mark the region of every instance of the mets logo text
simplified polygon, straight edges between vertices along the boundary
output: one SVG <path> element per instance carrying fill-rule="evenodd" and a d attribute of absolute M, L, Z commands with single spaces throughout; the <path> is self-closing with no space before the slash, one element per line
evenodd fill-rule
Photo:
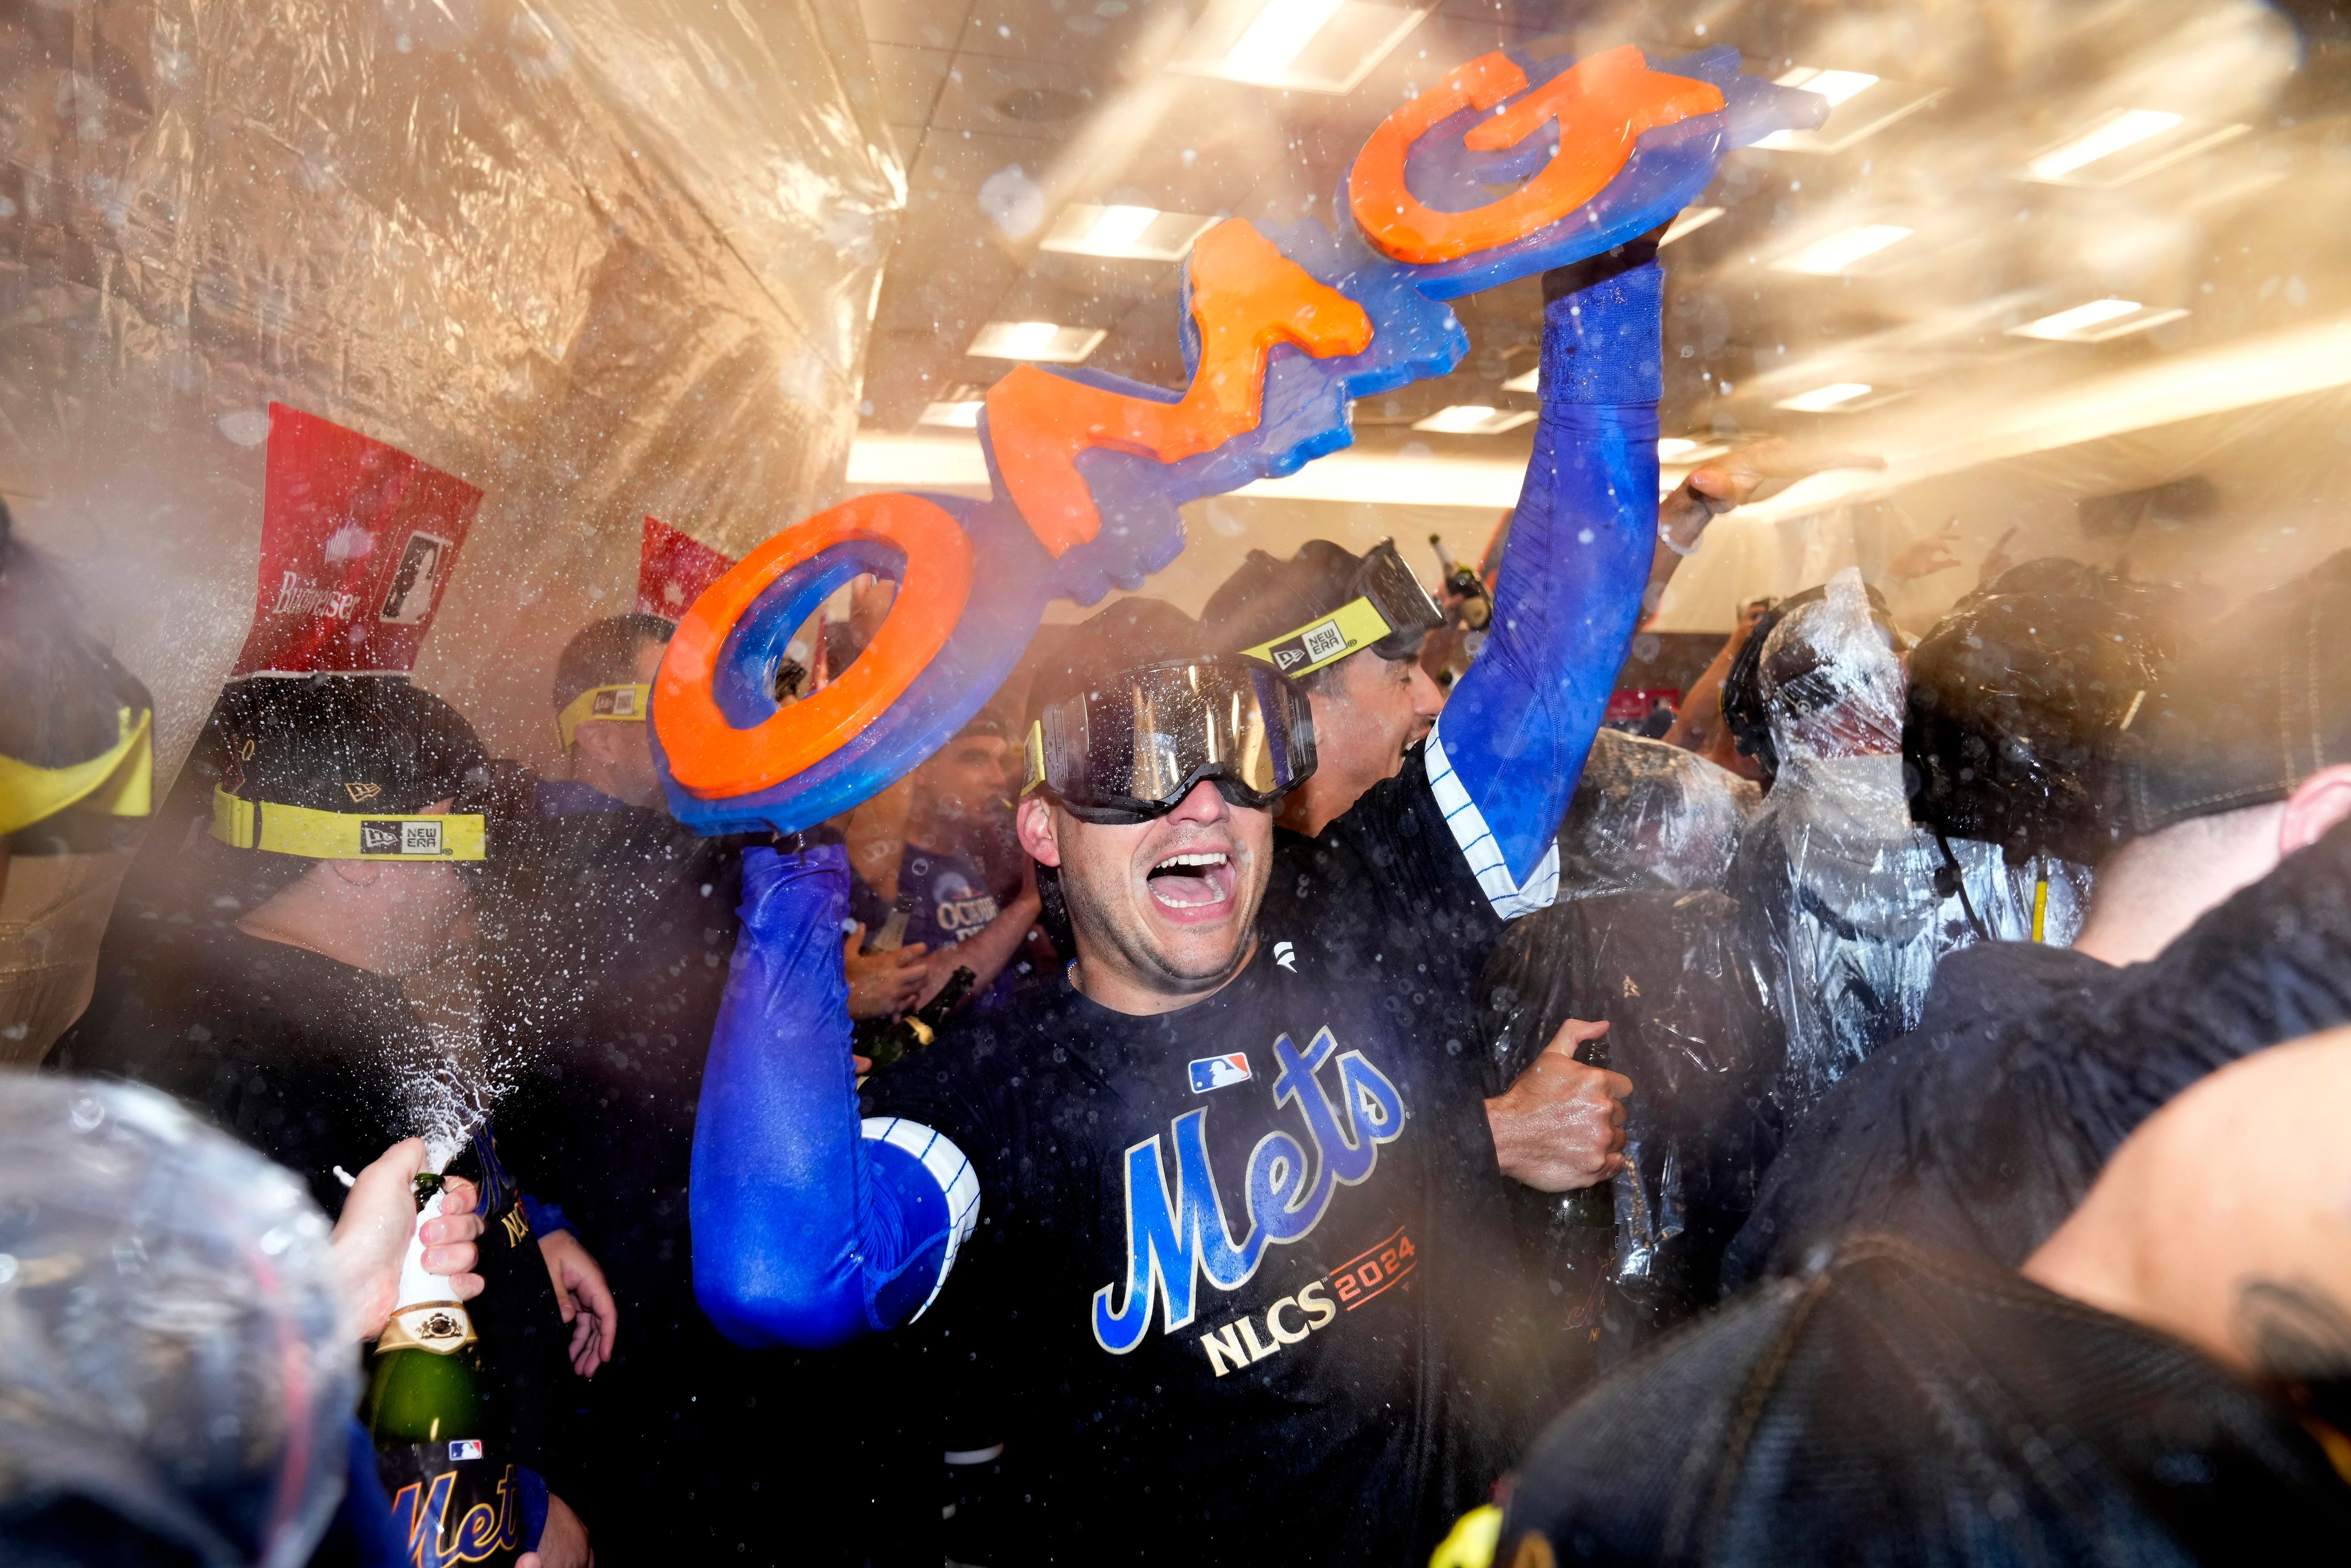
<path fill-rule="evenodd" d="M 1204 1135 L 1205 1107 L 1175 1118 L 1176 1191 L 1169 1193 L 1158 1134 L 1125 1150 L 1125 1209 L 1129 1255 L 1125 1281 L 1101 1288 L 1092 1300 L 1092 1328 L 1098 1343 L 1115 1355 L 1133 1351 L 1148 1332 L 1155 1294 L 1163 1305 L 1163 1333 L 1184 1329 L 1196 1316 L 1197 1277 L 1202 1271 L 1219 1291 L 1235 1291 L 1253 1275 L 1269 1244 L 1298 1242 L 1311 1233 L 1330 1207 L 1338 1186 L 1359 1185 L 1374 1173 L 1380 1145 L 1401 1136 L 1407 1113 L 1398 1090 L 1357 1051 L 1337 1054 L 1340 1093 L 1335 1103 L 1314 1076 L 1337 1050 L 1326 1027 L 1301 1054 L 1286 1034 L 1275 1040 L 1274 1104 L 1296 1103 L 1306 1124 L 1307 1145 L 1287 1132 L 1268 1133 L 1254 1147 L 1247 1169 L 1248 1235 L 1236 1242 L 1230 1232 L 1209 1164 Z"/>

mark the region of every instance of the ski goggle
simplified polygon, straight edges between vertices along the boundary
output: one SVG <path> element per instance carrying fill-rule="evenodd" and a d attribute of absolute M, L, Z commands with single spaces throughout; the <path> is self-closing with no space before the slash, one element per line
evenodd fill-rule
<path fill-rule="evenodd" d="M 1311 713 L 1305 695 L 1286 678 L 1236 659 L 1174 660 L 1131 669 L 1053 704 L 1029 727 L 1022 795 L 1040 789 L 1081 821 L 1116 825 L 1147 821 L 1174 809 L 1199 781 L 1214 780 L 1227 801 L 1237 806 L 1267 809 L 1315 770 Z"/>
<path fill-rule="evenodd" d="M 651 685 L 640 683 L 595 686 L 580 692 L 559 715 L 558 725 L 562 747 L 569 748 L 576 727 L 586 722 L 607 721 L 645 722 L 648 715 Z"/>
<path fill-rule="evenodd" d="M 1259 661 L 1292 678 L 1313 673 L 1367 647 L 1392 660 L 1412 656 L 1426 633 L 1445 624 L 1443 613 L 1389 540 L 1383 540 L 1365 557 L 1348 586 L 1352 596 L 1337 609 L 1243 652 L 1243 656 Z"/>

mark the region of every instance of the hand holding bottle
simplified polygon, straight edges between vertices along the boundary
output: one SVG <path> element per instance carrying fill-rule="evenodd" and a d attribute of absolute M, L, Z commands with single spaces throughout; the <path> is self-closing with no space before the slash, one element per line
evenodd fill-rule
<path fill-rule="evenodd" d="M 392 1145 L 358 1174 L 329 1240 L 357 1338 L 365 1341 L 380 1333 L 395 1301 L 402 1263 L 417 1220 L 414 1179 L 426 1164 L 423 1139 L 413 1137 Z M 483 1220 L 472 1211 L 476 1200 L 472 1182 L 454 1177 L 445 1184 L 445 1212 L 423 1227 L 423 1266 L 429 1273 L 448 1277 L 452 1297 L 470 1301 L 483 1290 L 475 1242 L 483 1231 Z"/>

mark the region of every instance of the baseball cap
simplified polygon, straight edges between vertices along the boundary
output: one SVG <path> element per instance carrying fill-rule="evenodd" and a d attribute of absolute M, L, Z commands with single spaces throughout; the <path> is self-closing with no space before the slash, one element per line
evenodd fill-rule
<path fill-rule="evenodd" d="M 2328 767 L 2351 761 L 2351 551 L 2338 552 L 2291 583 L 2255 597 L 2225 614 L 2173 663 L 2159 684 L 2123 724 L 2128 827 L 2147 834 L 2194 818 L 2241 810 L 2285 799 L 2305 779 Z"/>
<path fill-rule="evenodd" d="M 216 706 L 204 743 L 216 784 L 213 805 L 213 837 L 234 847 L 328 859 L 482 858 L 483 821 L 455 814 L 409 831 L 402 823 L 486 777 L 489 761 L 471 725 L 444 700 L 399 678 L 378 676 L 251 677 L 227 687 Z"/>
<path fill-rule="evenodd" d="M 2085 863 L 2096 862 L 2117 838 L 2116 756 L 2122 721 L 2156 685 L 2167 639 L 2168 591 L 2076 562 L 2034 561 L 1966 597 L 1921 640 L 1910 656 L 1904 745 L 1912 779 L 1911 817 L 1920 825 L 1953 837 L 2001 843 L 2015 859 L 2043 852 Z"/>
<path fill-rule="evenodd" d="M 1037 667 L 1029 690 L 1027 718 L 1033 724 L 1049 708 L 1110 676 L 1154 664 L 1178 659 L 1213 657 L 1219 643 L 1201 623 L 1166 601 L 1146 598 L 1130 598 L 1114 602 L 1058 637 Z"/>
<path fill-rule="evenodd" d="M 2351 1492 L 2292 1410 L 2179 1342 L 2052 1292 L 1997 1266 L 1874 1237 L 1848 1240 L 1802 1275 L 1750 1293 L 1600 1385 L 1558 1419 L 1528 1453 L 1510 1499 L 1497 1563 L 1785 1564 L 1862 1562 L 1970 1568 L 2028 1563 L 2208 1563 L 2297 1560 L 2351 1528 Z"/>

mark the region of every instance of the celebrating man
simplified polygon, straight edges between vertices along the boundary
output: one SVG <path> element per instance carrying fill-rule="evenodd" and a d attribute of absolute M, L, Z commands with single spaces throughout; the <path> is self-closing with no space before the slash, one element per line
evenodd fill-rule
<path fill-rule="evenodd" d="M 833 940 L 846 873 L 837 847 L 747 857 L 744 940 L 705 1076 L 693 1192 L 697 1294 L 721 1329 L 747 1343 L 830 1344 L 912 1322 L 956 1275 L 956 1333 L 999 1362 L 1031 1478 L 1029 1533 L 1041 1559 L 1411 1562 L 1493 1480 L 1532 1389 L 1501 1354 L 1516 1265 L 1488 1112 L 1462 1070 L 1476 967 L 1502 921 L 1548 903 L 1558 873 L 1553 838 L 1636 617 L 1654 539 L 1660 275 L 1646 246 L 1548 279 L 1542 413 L 1489 643 L 1422 747 L 1315 838 L 1275 837 L 1275 810 L 1316 766 L 1305 694 L 1165 604 L 1130 601 L 1094 617 L 1032 690 L 1019 837 L 1068 911 L 1077 956 L 1068 977 L 874 1078 L 861 1127 Z M 1541 1076 L 1555 1137 L 1516 1173 L 1558 1190 L 1614 1171 L 1624 1081 L 1562 1060 Z"/>

